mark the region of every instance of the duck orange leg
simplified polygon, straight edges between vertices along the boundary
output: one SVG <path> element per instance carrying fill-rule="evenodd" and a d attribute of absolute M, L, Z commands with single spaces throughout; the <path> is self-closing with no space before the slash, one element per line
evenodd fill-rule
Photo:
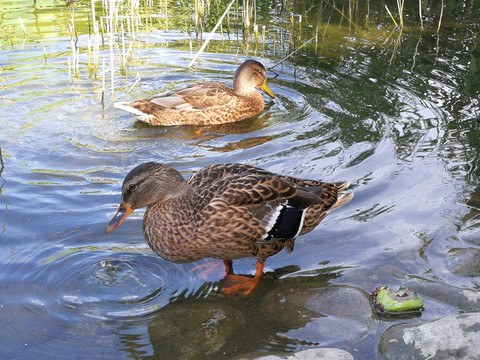
<path fill-rule="evenodd" d="M 197 275 L 199 278 L 206 278 L 211 274 L 215 272 L 219 268 L 220 264 L 219 262 L 210 262 L 208 263 L 204 263 L 196 266 L 190 270 L 190 272 L 194 272 L 204 268 L 204 270 Z M 232 268 L 232 260 L 223 260 L 224 265 L 225 269 L 225 275 L 229 274 Z"/>
<path fill-rule="evenodd" d="M 256 273 L 253 278 L 245 276 L 235 275 L 229 275 L 228 272 L 226 278 L 225 276 L 224 284 L 221 290 L 224 294 L 233 295 L 243 295 L 245 296 L 251 293 L 258 283 L 262 275 L 264 267 L 264 262 L 256 262 Z M 224 261 L 226 268 L 228 264 Z M 229 266 L 230 268 L 231 263 L 230 261 Z"/>
<path fill-rule="evenodd" d="M 233 270 L 232 261 L 233 260 L 223 260 L 223 261 L 225 268 L 225 274 L 228 275 L 229 275 L 232 270 Z"/>

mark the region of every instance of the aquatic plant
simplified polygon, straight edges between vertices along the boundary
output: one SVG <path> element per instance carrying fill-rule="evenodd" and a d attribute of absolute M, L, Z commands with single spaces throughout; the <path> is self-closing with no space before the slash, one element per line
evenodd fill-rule
<path fill-rule="evenodd" d="M 337 2 L 327 0 L 298 3 L 291 1 L 274 2 L 250 0 L 233 0 L 226 2 L 208 0 L 182 1 L 178 3 L 163 0 L 155 4 L 151 1 L 131 0 L 127 1 L 109 0 L 98 1 L 90 0 L 89 35 L 87 46 L 80 42 L 76 22 L 76 3 L 69 7 L 71 16 L 69 27 L 71 42 L 71 55 L 69 59 L 69 81 L 77 82 L 80 76 L 83 54 L 86 53 L 85 67 L 92 82 L 102 78 L 102 100 L 104 96 L 107 81 L 113 98 L 118 75 L 131 76 L 132 66 L 137 65 L 136 52 L 138 48 L 162 45 L 157 41 L 153 43 L 147 39 L 159 31 L 168 32 L 172 26 L 185 33 L 185 45 L 191 54 L 190 68 L 194 66 L 204 51 L 219 51 L 239 54 L 270 57 L 277 60 L 273 68 L 287 60 L 295 62 L 296 57 L 311 51 L 318 57 L 338 57 L 338 49 L 329 49 L 327 37 L 341 43 L 360 35 L 379 45 L 391 44 L 390 66 L 395 60 L 396 55 L 400 50 L 406 29 L 406 12 L 412 13 L 412 3 L 406 7 L 405 0 L 395 0 L 394 7 L 385 4 L 383 14 L 377 10 L 375 24 L 371 18 L 370 1 L 360 3 L 349 0 Z M 418 0 L 417 23 L 409 22 L 409 27 L 416 26 L 420 31 L 417 44 L 421 41 L 423 31 L 435 31 L 424 22 L 426 3 Z M 438 37 L 443 14 L 443 4 L 442 0 L 436 31 Z M 212 41 L 215 34 L 221 34 L 222 41 Z M 223 42 L 225 35 L 234 37 L 234 41 Z M 130 85 L 130 92 L 139 80 L 137 75 L 134 85 Z M 413 70 L 416 57 L 416 51 L 413 55 Z M 384 15 L 384 21 L 378 18 Z"/>

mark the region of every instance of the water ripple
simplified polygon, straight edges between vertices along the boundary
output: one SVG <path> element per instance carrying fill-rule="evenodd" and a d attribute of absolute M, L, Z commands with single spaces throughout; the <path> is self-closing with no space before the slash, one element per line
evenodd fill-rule
<path fill-rule="evenodd" d="M 38 242 L 15 254 L 15 261 L 3 268 L 2 277 L 8 276 L 10 280 L 16 279 L 17 287 L 16 293 L 31 286 L 38 289 L 33 297 L 23 298 L 22 302 L 26 308 L 40 309 L 48 307 L 50 313 L 60 317 L 72 317 L 80 319 L 84 316 L 107 320 L 122 317 L 143 317 L 156 311 L 181 294 L 190 294 L 197 293 L 206 280 L 197 278 L 195 273 L 189 271 L 189 266 L 174 264 L 164 260 L 153 254 L 141 238 L 139 245 L 111 244 L 102 244 L 97 242 L 91 245 L 75 246 L 64 246 L 67 237 L 69 244 L 80 243 L 88 234 L 75 232 L 46 246 Z M 26 267 L 32 268 L 26 272 Z M 99 235 L 89 234 L 94 237 Z"/>

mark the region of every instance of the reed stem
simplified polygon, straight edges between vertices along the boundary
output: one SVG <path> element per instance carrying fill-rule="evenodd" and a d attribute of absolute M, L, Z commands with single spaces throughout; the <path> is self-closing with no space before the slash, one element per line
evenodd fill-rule
<path fill-rule="evenodd" d="M 24 33 L 24 37 L 26 40 L 27 36 L 27 32 L 22 20 L 21 17 L 18 17 L 18 20 Z"/>
<path fill-rule="evenodd" d="M 442 21 L 443 16 L 444 0 L 441 0 L 441 9 L 439 21 L 437 29 L 437 34 L 439 33 Z"/>
<path fill-rule="evenodd" d="M 286 60 L 292 56 L 297 52 L 310 43 L 315 40 L 316 36 L 316 35 L 314 36 L 305 42 L 300 46 L 296 49 L 281 60 L 270 67 L 267 69 L 271 70 L 282 63 Z"/>
<path fill-rule="evenodd" d="M 421 27 L 421 31 L 423 32 L 424 28 L 423 22 L 422 11 L 422 0 L 419 0 L 419 15 Z"/>
<path fill-rule="evenodd" d="M 228 12 L 230 8 L 236 0 L 231 0 L 227 7 L 225 11 L 217 22 L 215 26 L 208 36 L 204 43 L 200 49 L 191 61 L 188 66 L 188 67 L 192 67 L 193 65 L 198 59 L 203 52 L 206 47 L 214 34 L 218 28 L 220 23 L 221 23 Z"/>

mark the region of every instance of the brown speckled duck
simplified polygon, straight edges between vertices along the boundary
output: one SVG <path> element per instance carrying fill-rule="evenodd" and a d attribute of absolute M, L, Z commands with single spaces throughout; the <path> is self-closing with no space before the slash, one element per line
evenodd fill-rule
<path fill-rule="evenodd" d="M 167 260 L 178 263 L 195 261 L 205 258 L 223 259 L 227 273 L 222 290 L 225 294 L 248 295 L 260 280 L 266 259 L 285 248 L 291 253 L 296 237 L 314 229 L 328 213 L 348 203 L 353 198 L 353 193 L 340 193 L 350 185 L 346 182 L 329 183 L 274 174 L 256 167 L 242 164 L 218 164 L 205 167 L 192 176 L 186 181 L 177 170 L 157 162 L 148 162 L 135 167 L 125 178 L 122 187 L 122 200 L 117 212 L 106 228 L 107 234 L 117 228 L 133 210 L 146 206 L 143 223 L 143 230 L 146 241 L 155 253 Z M 254 256 L 257 260 L 255 278 L 231 274 L 232 259 Z"/>
<path fill-rule="evenodd" d="M 114 107 L 128 111 L 140 120 L 151 125 L 171 126 L 176 125 L 209 125 L 235 122 L 249 118 L 261 112 L 265 105 L 263 97 L 256 89 L 260 88 L 273 98 L 276 97 L 268 86 L 266 81 L 267 77 L 265 68 L 260 62 L 253 60 L 246 60 L 237 70 L 234 77 L 234 90 L 223 84 L 214 82 L 194 84 L 182 89 L 170 92 L 161 96 L 129 102 L 114 103 Z"/>

